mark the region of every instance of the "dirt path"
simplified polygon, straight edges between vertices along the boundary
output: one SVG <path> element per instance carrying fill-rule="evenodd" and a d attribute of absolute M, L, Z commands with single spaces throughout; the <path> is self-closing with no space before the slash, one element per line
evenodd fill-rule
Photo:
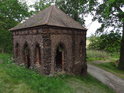
<path fill-rule="evenodd" d="M 124 80 L 123 80 L 109 72 L 106 71 L 95 66 L 90 64 L 88 64 L 88 70 L 89 74 L 90 74 L 103 83 L 114 89 L 116 92 L 117 93 L 124 93 Z"/>

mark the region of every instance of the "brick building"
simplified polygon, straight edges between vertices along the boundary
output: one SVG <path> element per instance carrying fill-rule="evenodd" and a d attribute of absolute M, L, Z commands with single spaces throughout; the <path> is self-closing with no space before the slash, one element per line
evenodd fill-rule
<path fill-rule="evenodd" d="M 73 74 L 84 74 L 87 72 L 86 55 L 86 33 L 87 29 L 83 27 L 77 22 L 68 16 L 58 8 L 55 6 L 50 6 L 37 14 L 31 17 L 24 22 L 19 24 L 15 27 L 11 29 L 10 29 L 13 35 L 13 44 L 14 58 L 16 63 L 25 65 L 27 68 L 31 68 L 35 69 L 41 73 L 44 74 L 53 74 L 56 72 L 63 72 Z"/>

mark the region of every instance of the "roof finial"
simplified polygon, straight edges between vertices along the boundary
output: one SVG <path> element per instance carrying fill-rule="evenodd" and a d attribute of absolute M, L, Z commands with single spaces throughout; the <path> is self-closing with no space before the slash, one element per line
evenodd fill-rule
<path fill-rule="evenodd" d="M 56 0 L 52 0 L 52 4 L 50 5 L 55 5 L 56 4 Z"/>

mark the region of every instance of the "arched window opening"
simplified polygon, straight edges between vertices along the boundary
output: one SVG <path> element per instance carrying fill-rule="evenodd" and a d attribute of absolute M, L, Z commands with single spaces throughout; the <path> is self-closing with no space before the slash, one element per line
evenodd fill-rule
<path fill-rule="evenodd" d="M 18 57 L 19 55 L 19 44 L 17 43 L 15 47 L 15 56 Z"/>
<path fill-rule="evenodd" d="M 57 72 L 59 72 L 63 70 L 64 70 L 64 48 L 63 44 L 59 44 L 56 50 L 56 54 L 55 59 L 56 65 L 55 63 L 56 67 Z"/>
<path fill-rule="evenodd" d="M 23 50 L 23 58 L 26 66 L 28 69 L 31 65 L 30 60 L 30 51 L 29 47 L 27 43 L 25 43 Z"/>
<path fill-rule="evenodd" d="M 41 65 L 41 50 L 39 44 L 37 44 L 35 48 L 35 64 Z"/>

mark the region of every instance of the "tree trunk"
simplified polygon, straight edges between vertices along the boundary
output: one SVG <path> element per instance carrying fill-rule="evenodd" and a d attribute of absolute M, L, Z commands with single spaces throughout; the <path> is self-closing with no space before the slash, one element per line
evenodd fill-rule
<path fill-rule="evenodd" d="M 118 68 L 124 70 L 124 23 L 123 21 L 123 26 L 122 37 L 121 46 L 120 53 L 120 57 L 119 61 Z"/>

